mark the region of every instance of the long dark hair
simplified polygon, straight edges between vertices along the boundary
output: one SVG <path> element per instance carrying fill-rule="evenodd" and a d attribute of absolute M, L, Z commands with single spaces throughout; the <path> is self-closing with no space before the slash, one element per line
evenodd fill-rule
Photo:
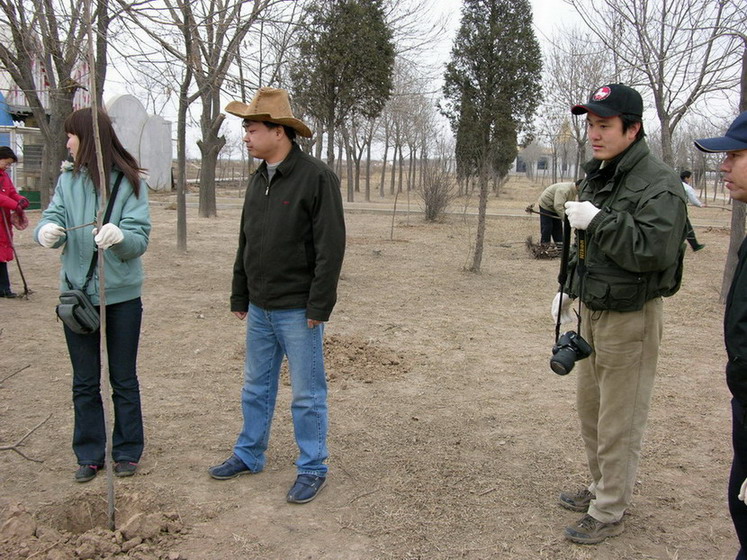
<path fill-rule="evenodd" d="M 97 111 L 99 132 L 101 143 L 102 156 L 105 172 L 105 187 L 107 196 L 110 192 L 109 177 L 109 171 L 115 166 L 122 171 L 131 184 L 135 195 L 139 197 L 140 179 L 140 174 L 143 170 L 135 159 L 124 147 L 119 140 L 112 126 L 111 118 L 100 107 Z M 69 115 L 65 121 L 64 128 L 66 133 L 76 135 L 79 140 L 79 146 L 74 163 L 74 172 L 78 173 L 82 167 L 87 168 L 91 179 L 97 190 L 101 189 L 95 146 L 93 128 L 93 113 L 91 107 L 78 110 Z"/>

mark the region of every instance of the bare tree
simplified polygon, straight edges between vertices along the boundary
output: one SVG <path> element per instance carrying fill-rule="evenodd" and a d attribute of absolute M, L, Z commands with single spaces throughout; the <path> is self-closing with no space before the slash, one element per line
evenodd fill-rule
<path fill-rule="evenodd" d="M 608 58 L 604 47 L 588 33 L 578 28 L 570 28 L 559 32 L 553 39 L 550 52 L 546 58 L 546 68 L 543 90 L 546 96 L 542 111 L 542 126 L 538 126 L 538 134 L 552 145 L 567 141 L 569 136 L 575 143 L 576 149 L 573 176 L 578 177 L 580 173 L 580 165 L 584 162 L 586 151 L 586 132 L 585 119 L 571 118 L 570 109 L 575 104 L 586 101 L 592 89 L 606 81 L 612 70 L 608 63 Z"/>
<path fill-rule="evenodd" d="M 726 29 L 738 22 L 744 24 L 743 5 L 735 0 L 717 0 L 706 2 L 699 0 L 663 0 L 655 3 L 645 0 L 565 0 L 572 6 L 613 57 L 616 71 L 632 72 L 630 85 L 646 86 L 652 95 L 661 131 L 662 160 L 673 166 L 671 138 L 678 124 L 696 102 L 709 99 L 714 93 L 734 87 L 740 78 L 733 69 L 739 53 L 740 42 L 736 37 L 725 33 Z"/>
<path fill-rule="evenodd" d="M 203 217 L 216 216 L 215 183 L 215 171 L 218 154 L 225 143 L 225 137 L 219 133 L 225 116 L 221 111 L 221 89 L 236 58 L 240 43 L 252 27 L 257 24 L 269 8 L 285 0 L 263 0 L 254 2 L 247 0 L 234 0 L 227 2 L 219 0 L 162 0 L 162 4 L 151 1 L 136 3 L 119 0 L 120 4 L 135 25 L 144 32 L 185 69 L 180 84 L 178 132 L 178 149 L 182 152 L 186 128 L 184 124 L 188 107 L 199 98 L 201 105 L 199 121 L 202 138 L 197 143 L 202 155 L 200 182 L 199 215 Z M 179 177 L 180 185 L 184 181 L 182 168 Z M 194 80 L 196 90 L 190 89 Z M 186 156 L 180 152 L 179 158 Z"/>
<path fill-rule="evenodd" d="M 47 206 L 54 181 L 58 174 L 60 162 L 66 158 L 64 120 L 73 111 L 73 97 L 81 85 L 72 78 L 74 69 L 84 58 L 86 39 L 81 3 L 73 1 L 67 4 L 41 0 L 0 0 L 0 8 L 10 31 L 9 41 L 0 41 L 0 65 L 23 92 L 42 136 L 44 148 L 43 152 L 40 187 L 42 205 Z M 43 74 L 33 72 L 36 66 L 43 66 L 48 86 L 35 79 Z M 48 95 L 48 101 L 42 100 Z"/>

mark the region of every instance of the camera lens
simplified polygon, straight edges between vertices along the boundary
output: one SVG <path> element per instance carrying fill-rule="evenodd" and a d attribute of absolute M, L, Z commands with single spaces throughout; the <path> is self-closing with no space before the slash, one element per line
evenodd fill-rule
<path fill-rule="evenodd" d="M 575 352 L 571 349 L 565 348 L 557 351 L 550 360 L 550 366 L 553 372 L 559 375 L 566 375 L 573 369 L 576 359 Z"/>

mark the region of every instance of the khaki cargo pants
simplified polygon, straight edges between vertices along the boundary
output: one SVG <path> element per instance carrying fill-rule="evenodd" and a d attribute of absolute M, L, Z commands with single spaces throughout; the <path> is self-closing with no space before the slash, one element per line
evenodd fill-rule
<path fill-rule="evenodd" d="M 652 394 L 662 331 L 662 298 L 655 298 L 645 303 L 643 310 L 632 312 L 592 311 L 581 305 L 581 335 L 595 348 L 591 356 L 577 363 L 577 408 L 592 480 L 589 490 L 597 497 L 591 502 L 588 512 L 596 520 L 607 523 L 620 520 L 630 504 L 640 457 L 640 451 Z"/>

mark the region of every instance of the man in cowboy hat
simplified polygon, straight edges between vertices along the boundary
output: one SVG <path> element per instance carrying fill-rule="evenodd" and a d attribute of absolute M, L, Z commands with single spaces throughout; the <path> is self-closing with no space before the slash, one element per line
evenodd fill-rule
<path fill-rule="evenodd" d="M 724 336 L 728 359 L 726 370 L 726 381 L 732 395 L 732 429 L 733 459 L 728 488 L 729 509 L 741 547 L 736 559 L 747 560 L 747 336 L 747 242 L 746 238 L 738 252 L 738 262 L 726 302 L 724 324 Z M 747 110 L 734 120 L 724 136 L 695 140 L 695 146 L 702 151 L 712 153 L 725 153 L 720 168 L 726 186 L 732 199 L 747 203 Z"/>
<path fill-rule="evenodd" d="M 327 165 L 302 151 L 294 140 L 296 136 L 311 137 L 310 128 L 292 115 L 287 90 L 263 87 L 259 90 L 249 105 L 234 100 L 226 106 L 226 111 L 243 119 L 244 141 L 250 154 L 263 162 L 252 176 L 245 196 L 230 299 L 231 311 L 240 319 L 247 319 L 246 354 L 242 395 L 243 427 L 229 459 L 208 470 L 213 479 L 223 480 L 263 470 L 278 386 L 279 371 L 284 355 L 288 358 L 292 390 L 292 413 L 296 442 L 298 446 L 297 479 L 287 495 L 287 502 L 300 504 L 313 500 L 327 481 L 327 393 L 322 344 L 323 327 L 333 310 L 345 246 L 345 228 L 339 179 Z"/>

